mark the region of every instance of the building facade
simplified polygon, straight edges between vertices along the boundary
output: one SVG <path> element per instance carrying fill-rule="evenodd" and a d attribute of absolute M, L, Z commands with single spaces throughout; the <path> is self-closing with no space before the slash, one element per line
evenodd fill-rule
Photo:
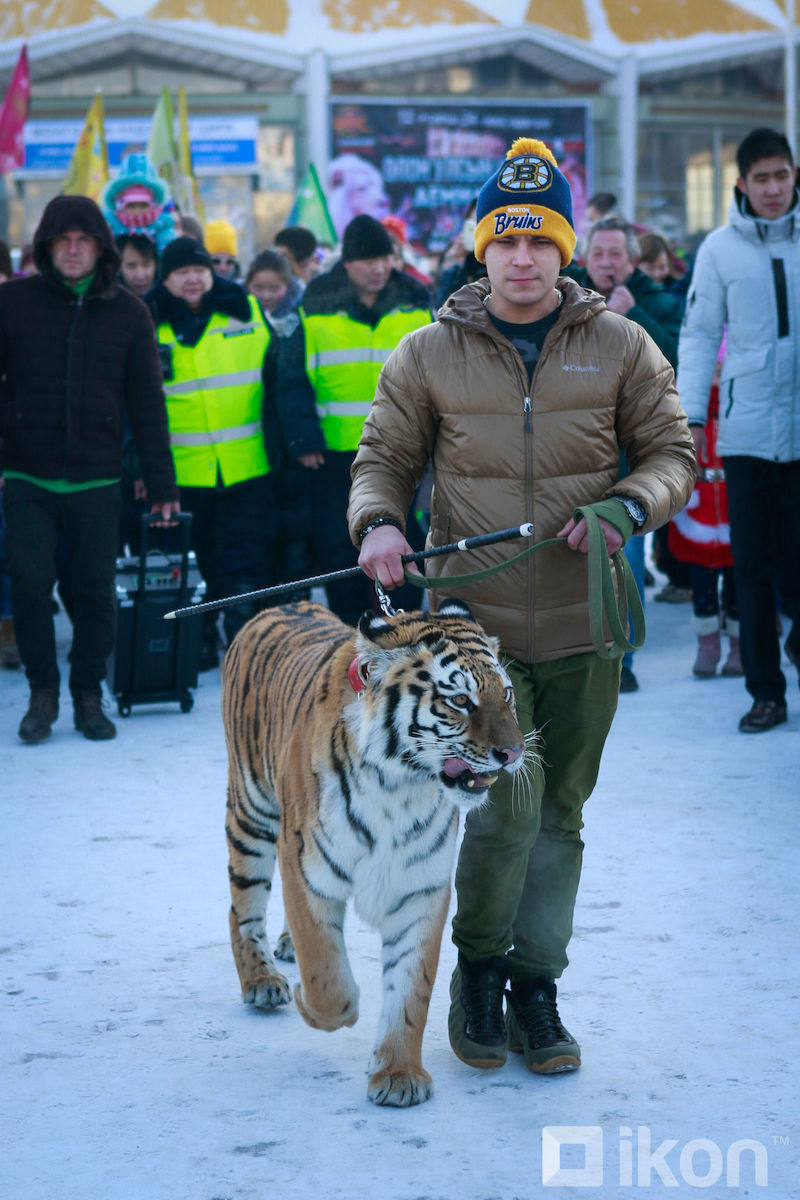
<path fill-rule="evenodd" d="M 7 84 L 21 44 L 27 43 L 33 82 L 25 168 L 0 180 L 0 234 L 17 246 L 29 237 L 46 200 L 58 191 L 74 139 L 96 90 L 103 90 L 111 164 L 124 149 L 142 144 L 162 85 L 187 89 L 195 163 L 207 216 L 229 219 L 239 231 L 243 258 L 269 242 L 291 209 L 298 178 L 313 161 L 330 200 L 348 155 L 370 163 L 383 177 L 385 210 L 412 216 L 412 227 L 434 254 L 488 159 L 497 160 L 510 130 L 545 136 L 573 163 L 579 201 L 598 189 L 614 192 L 627 216 L 683 240 L 723 221 L 735 175 L 734 149 L 744 132 L 758 124 L 794 129 L 795 58 L 795 22 L 771 0 L 713 0 L 668 6 L 655 0 L 482 0 L 176 0 L 5 0 L 0 10 L 0 89 Z M 442 200 L 438 218 L 424 212 L 427 201 Z"/>

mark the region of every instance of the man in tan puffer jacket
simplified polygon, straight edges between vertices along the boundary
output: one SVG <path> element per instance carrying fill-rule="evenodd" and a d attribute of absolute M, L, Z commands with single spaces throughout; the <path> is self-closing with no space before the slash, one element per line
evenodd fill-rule
<path fill-rule="evenodd" d="M 430 545 L 532 521 L 536 541 L 562 536 L 565 546 L 550 548 L 458 593 L 510 658 L 518 718 L 525 733 L 539 729 L 538 755 L 529 797 L 512 799 L 511 778 L 503 771 L 485 803 L 468 814 L 456 878 L 458 907 L 452 930 L 459 957 L 451 985 L 450 1042 L 457 1056 L 474 1067 L 499 1067 L 510 1049 L 524 1052 L 526 1065 L 538 1074 L 579 1067 L 581 1050 L 558 1018 L 555 981 L 565 968 L 581 862 L 582 806 L 591 793 L 618 698 L 620 659 L 600 659 L 592 649 L 588 617 L 585 521 L 572 518 L 575 508 L 596 503 L 609 554 L 622 547 L 635 528 L 646 531 L 663 524 L 687 503 L 695 481 L 695 455 L 670 365 L 641 326 L 607 310 L 602 297 L 559 275 L 575 249 L 569 186 L 544 143 L 520 138 L 479 194 L 475 252 L 489 276 L 454 293 L 439 312 L 439 321 L 404 338 L 382 371 L 352 472 L 348 523 L 365 572 L 392 587 L 402 582 L 403 524 L 414 489 L 430 456 L 434 470 Z M 512 542 L 475 551 L 469 569 L 492 566 L 519 552 Z M 453 555 L 431 560 L 428 574 L 445 577 L 465 570 Z M 618 480 L 619 448 L 627 455 L 631 474 Z"/>

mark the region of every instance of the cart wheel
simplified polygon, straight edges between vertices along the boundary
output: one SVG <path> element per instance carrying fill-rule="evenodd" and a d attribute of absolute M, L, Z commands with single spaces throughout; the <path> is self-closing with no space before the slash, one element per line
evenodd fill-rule
<path fill-rule="evenodd" d="M 130 717 L 131 713 L 131 704 L 125 701 L 121 700 L 118 703 L 118 712 L 121 717 L 126 718 Z"/>
<path fill-rule="evenodd" d="M 183 713 L 188 713 L 192 709 L 194 701 L 193 696 L 187 692 L 180 699 L 180 708 Z"/>

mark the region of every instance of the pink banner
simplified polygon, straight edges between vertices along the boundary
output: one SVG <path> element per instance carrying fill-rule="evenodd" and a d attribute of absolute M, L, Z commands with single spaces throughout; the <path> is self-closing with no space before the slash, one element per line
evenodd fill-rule
<path fill-rule="evenodd" d="M 24 129 L 28 114 L 30 96 L 31 80 L 26 47 L 22 46 L 7 92 L 0 109 L 0 174 L 10 171 L 22 166 L 24 162 Z"/>

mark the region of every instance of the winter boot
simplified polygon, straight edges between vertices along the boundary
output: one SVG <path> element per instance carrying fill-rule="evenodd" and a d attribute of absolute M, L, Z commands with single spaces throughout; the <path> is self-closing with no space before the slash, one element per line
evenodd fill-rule
<path fill-rule="evenodd" d="M 580 1047 L 563 1026 L 559 1016 L 556 1001 L 556 982 L 542 979 L 513 980 L 508 996 L 509 1002 L 506 1018 L 510 1051 L 524 1053 L 527 1069 L 538 1074 L 553 1074 L 574 1070 L 581 1066 Z"/>
<path fill-rule="evenodd" d="M 729 641 L 729 650 L 727 659 L 721 670 L 721 675 L 728 677 L 741 677 L 744 673 L 740 651 L 739 628 L 739 621 L 727 618 L 725 628 Z"/>
<path fill-rule="evenodd" d="M 692 626 L 698 638 L 698 649 L 696 658 L 692 668 L 693 674 L 699 678 L 710 678 L 715 676 L 717 665 L 721 656 L 721 642 L 718 617 L 715 615 L 707 617 L 692 616 Z"/>
<path fill-rule="evenodd" d="M 59 696 L 58 689 L 32 689 L 28 709 L 20 724 L 18 732 L 21 739 L 30 744 L 35 744 L 46 740 L 50 735 L 59 712 Z"/>
<path fill-rule="evenodd" d="M 18 669 L 21 665 L 21 659 L 16 641 L 13 618 L 7 617 L 0 620 L 0 667 L 7 669 Z"/>
<path fill-rule="evenodd" d="M 102 713 L 102 697 L 99 693 L 87 692 L 73 695 L 74 719 L 75 728 L 90 740 L 109 740 L 116 736 L 116 726 Z"/>
<path fill-rule="evenodd" d="M 458 1058 L 471 1066 L 484 1069 L 502 1067 L 506 1061 L 508 1046 L 503 1011 L 504 990 L 508 975 L 505 956 L 470 962 L 459 952 L 457 965 L 453 974 L 450 987 L 451 1003 L 449 1015 L 449 1035 L 451 1047 Z"/>

